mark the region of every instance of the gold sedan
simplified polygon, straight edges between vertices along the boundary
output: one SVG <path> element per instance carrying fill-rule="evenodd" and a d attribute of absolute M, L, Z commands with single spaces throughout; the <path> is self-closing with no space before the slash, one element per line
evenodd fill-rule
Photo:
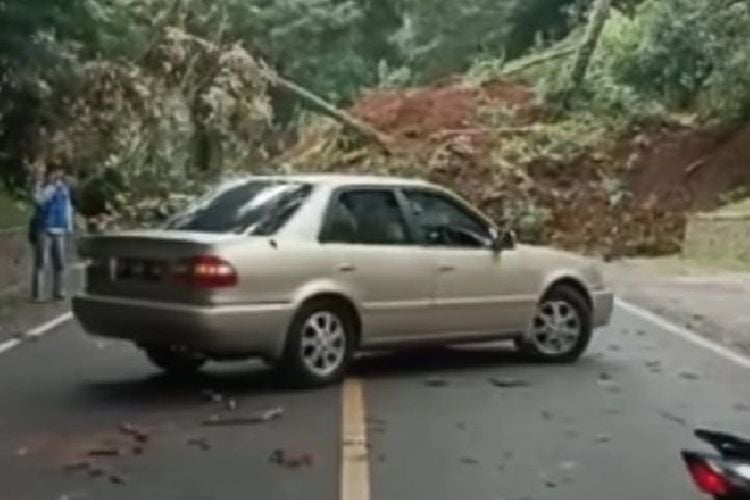
<path fill-rule="evenodd" d="M 420 180 L 350 176 L 243 177 L 221 184 L 157 230 L 116 232 L 86 238 L 79 249 L 88 262 L 86 291 L 74 298 L 74 314 L 91 335 L 129 340 L 141 347 L 152 362 L 169 373 L 186 374 L 197 370 L 208 360 L 217 361 L 261 357 L 302 385 L 321 385 L 341 378 L 356 351 L 433 344 L 452 344 L 513 339 L 519 348 L 540 362 L 574 362 L 585 352 L 594 329 L 609 324 L 614 296 L 604 284 L 599 266 L 592 260 L 549 248 L 517 245 L 512 232 L 499 231 L 489 219 L 451 191 Z"/>

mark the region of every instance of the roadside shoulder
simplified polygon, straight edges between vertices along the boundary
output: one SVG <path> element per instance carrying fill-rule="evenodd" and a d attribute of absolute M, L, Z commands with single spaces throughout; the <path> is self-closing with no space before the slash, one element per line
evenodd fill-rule
<path fill-rule="evenodd" d="M 664 317 L 673 322 L 720 344 L 745 354 L 750 354 L 750 272 L 734 272 L 709 269 L 677 259 L 637 259 L 605 264 L 605 275 L 620 298 Z"/>

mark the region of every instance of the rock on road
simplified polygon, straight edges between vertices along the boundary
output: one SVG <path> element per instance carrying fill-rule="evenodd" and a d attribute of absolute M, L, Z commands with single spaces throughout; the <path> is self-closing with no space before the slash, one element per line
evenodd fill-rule
<path fill-rule="evenodd" d="M 369 480 L 355 500 L 424 500 L 553 499 L 562 500 L 699 499 L 678 457 L 681 447 L 701 447 L 691 434 L 697 425 L 750 434 L 750 393 L 747 370 L 618 308 L 610 328 L 599 331 L 588 355 L 571 367 L 528 365 L 501 348 L 480 347 L 368 356 L 356 363 L 351 376 L 362 381 L 369 452 L 359 458 L 369 469 Z M 51 335 L 0 354 L 0 496 L 3 500 L 70 499 L 278 499 L 333 500 L 340 499 L 343 399 L 341 386 L 311 391 L 288 391 L 277 388 L 267 373 L 251 364 L 209 368 L 209 374 L 194 381 L 171 381 L 157 374 L 138 351 L 125 344 L 98 341 L 84 336 L 75 323 L 68 323 Z M 224 412 L 239 416 L 279 407 L 285 409 L 280 418 L 253 424 L 217 427 L 200 425 L 211 415 Z"/>

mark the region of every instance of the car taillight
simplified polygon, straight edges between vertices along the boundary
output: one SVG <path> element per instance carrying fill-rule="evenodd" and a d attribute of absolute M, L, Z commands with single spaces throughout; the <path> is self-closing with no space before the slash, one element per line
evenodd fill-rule
<path fill-rule="evenodd" d="M 730 484 L 721 471 L 717 469 L 709 463 L 697 457 L 694 457 L 686 462 L 690 473 L 695 483 L 700 490 L 705 493 L 717 497 L 722 497 L 728 495 L 731 490 Z"/>
<path fill-rule="evenodd" d="M 238 281 L 238 277 L 235 269 L 230 263 L 216 256 L 210 255 L 203 255 L 183 260 L 178 263 L 173 272 L 173 281 L 183 285 L 198 288 L 212 288 L 233 287 L 237 285 Z"/>

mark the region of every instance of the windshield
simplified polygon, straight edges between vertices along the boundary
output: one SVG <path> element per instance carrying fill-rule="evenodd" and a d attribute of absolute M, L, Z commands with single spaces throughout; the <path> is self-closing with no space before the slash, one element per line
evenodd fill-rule
<path fill-rule="evenodd" d="M 275 180 L 239 180 L 223 184 L 194 202 L 167 222 L 165 228 L 173 230 L 196 231 L 219 233 L 245 233 L 260 236 L 268 236 L 276 233 L 294 215 L 310 194 L 312 186 L 308 184 Z"/>

